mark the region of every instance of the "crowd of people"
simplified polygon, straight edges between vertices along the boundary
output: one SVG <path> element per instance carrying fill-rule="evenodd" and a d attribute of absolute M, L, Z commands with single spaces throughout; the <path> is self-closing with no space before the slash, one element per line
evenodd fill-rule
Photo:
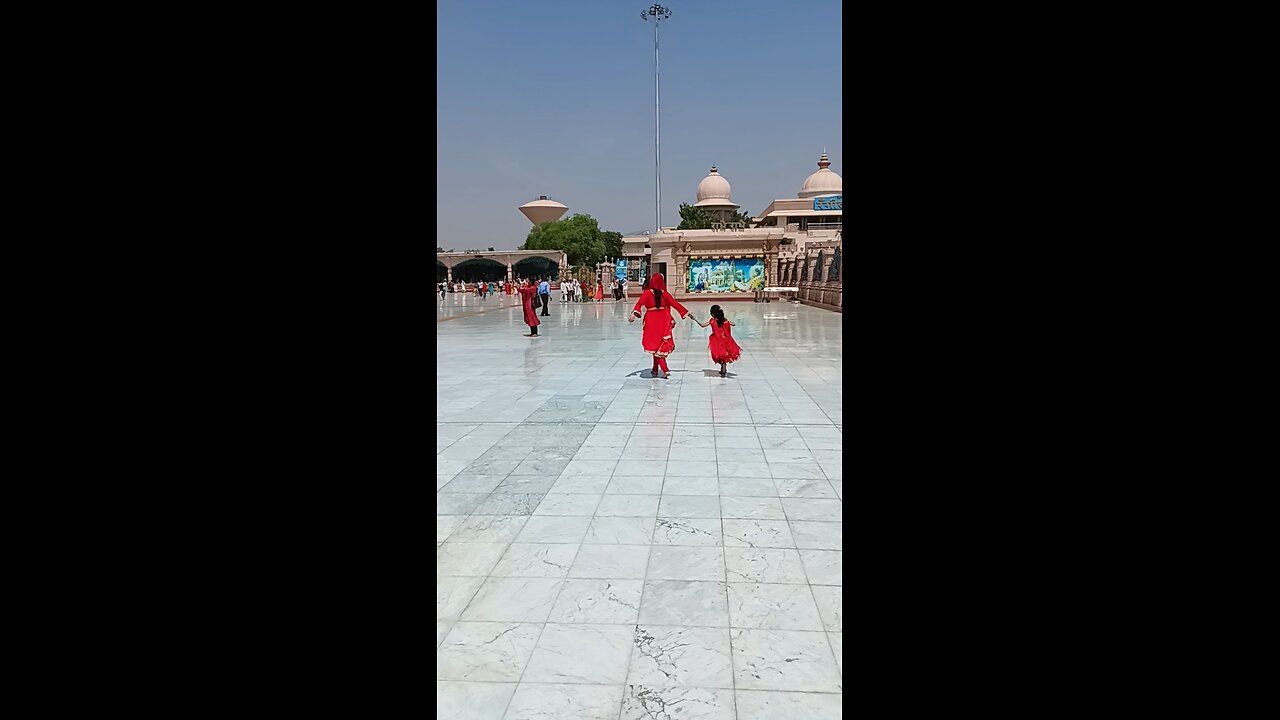
<path fill-rule="evenodd" d="M 668 379 L 670 371 L 666 359 L 675 349 L 673 334 L 676 321 L 672 314 L 673 309 L 684 319 L 690 316 L 690 312 L 667 291 L 663 274 L 655 274 L 646 281 L 628 322 L 643 319 L 642 348 L 653 356 L 651 377 Z M 481 299 L 499 292 L 509 295 L 519 294 L 525 323 L 531 330 L 525 337 L 538 337 L 539 317 L 548 317 L 551 291 L 550 277 L 540 277 L 535 279 L 521 278 L 514 282 L 476 282 L 471 291 Z M 726 378 L 728 364 L 740 359 L 741 349 L 732 337 L 733 323 L 728 321 L 719 305 L 712 305 L 708 322 L 694 321 L 703 328 L 712 328 L 707 344 L 712 361 L 720 366 L 719 375 Z M 602 281 L 597 280 L 594 288 L 574 278 L 560 283 L 561 303 L 588 302 L 594 299 L 603 300 L 604 290 Z M 615 278 L 611 284 L 614 302 L 627 300 L 627 280 Z M 450 286 L 442 280 L 437 287 L 443 300 Z M 460 293 L 468 292 L 466 284 L 459 282 L 454 287 L 454 291 Z"/>

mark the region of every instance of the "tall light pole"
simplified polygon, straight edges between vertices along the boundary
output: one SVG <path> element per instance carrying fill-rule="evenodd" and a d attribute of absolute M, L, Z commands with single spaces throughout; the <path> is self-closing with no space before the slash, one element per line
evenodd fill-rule
<path fill-rule="evenodd" d="M 655 35 L 655 196 L 655 234 L 660 231 L 661 224 L 660 153 L 660 100 L 659 49 L 659 28 L 661 21 L 669 19 L 671 15 L 671 9 L 655 4 L 641 13 L 642 20 L 653 23 Z"/>

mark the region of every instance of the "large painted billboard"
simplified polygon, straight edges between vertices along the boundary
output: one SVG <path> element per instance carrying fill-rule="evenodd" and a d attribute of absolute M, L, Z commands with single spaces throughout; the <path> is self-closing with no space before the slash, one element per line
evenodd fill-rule
<path fill-rule="evenodd" d="M 748 292 L 765 288 L 765 267 L 762 259 L 716 259 L 710 260 L 690 259 L 688 269 L 688 291 L 698 293 Z"/>

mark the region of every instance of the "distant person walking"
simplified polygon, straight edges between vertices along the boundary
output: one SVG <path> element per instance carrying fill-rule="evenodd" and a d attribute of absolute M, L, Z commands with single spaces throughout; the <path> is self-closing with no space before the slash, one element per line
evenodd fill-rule
<path fill-rule="evenodd" d="M 713 305 L 710 310 L 712 318 L 705 324 L 695 318 L 695 322 L 704 328 L 711 326 L 712 332 L 708 339 L 708 346 L 713 362 L 720 364 L 720 376 L 725 378 L 728 364 L 740 359 L 741 349 L 733 339 L 731 331 L 732 323 L 726 320 L 723 310 L 717 305 Z"/>
<path fill-rule="evenodd" d="M 537 337 L 537 328 L 540 322 L 534 308 L 534 299 L 537 293 L 536 288 L 530 284 L 528 279 L 522 280 L 518 291 L 521 296 L 525 324 L 529 325 L 531 333 L 526 337 Z"/>
<path fill-rule="evenodd" d="M 543 278 L 538 286 L 538 295 L 542 309 L 541 316 L 549 316 L 548 308 L 550 297 L 550 284 L 548 278 Z"/>
<path fill-rule="evenodd" d="M 672 329 L 676 324 L 670 313 L 672 309 L 678 310 L 682 318 L 689 316 L 688 310 L 667 293 L 664 276 L 660 273 L 652 276 L 648 282 L 648 289 L 643 291 L 627 322 L 631 323 L 642 317 L 641 308 L 645 310 L 643 317 L 642 347 L 654 356 L 651 377 L 658 377 L 658 372 L 661 368 L 663 379 L 669 379 L 669 369 L 665 359 L 674 349 Z"/>

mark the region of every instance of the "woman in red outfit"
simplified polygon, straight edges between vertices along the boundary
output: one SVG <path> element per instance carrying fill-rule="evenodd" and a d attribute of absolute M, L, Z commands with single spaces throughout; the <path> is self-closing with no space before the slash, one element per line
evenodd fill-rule
<path fill-rule="evenodd" d="M 531 333 L 525 337 L 537 337 L 537 327 L 540 323 L 537 315 L 533 308 L 533 299 L 537 291 L 536 287 L 532 286 L 527 279 L 522 279 L 519 291 L 523 307 L 524 319 L 525 324 L 529 325 Z"/>
<path fill-rule="evenodd" d="M 717 305 L 712 305 L 711 310 L 712 319 L 706 325 L 696 319 L 694 320 L 702 327 L 712 326 L 712 333 L 709 338 L 709 349 L 713 362 L 720 364 L 720 377 L 726 377 L 726 365 L 740 359 L 741 349 L 734 340 L 730 329 L 734 324 L 727 321 L 721 308 Z"/>
<path fill-rule="evenodd" d="M 679 312 L 682 318 L 689 316 L 689 311 L 666 292 L 665 278 L 659 272 L 651 277 L 634 308 L 629 323 L 641 317 L 641 307 L 645 308 L 643 319 L 642 345 L 645 351 L 653 354 L 654 358 L 651 376 L 656 377 L 660 367 L 663 379 L 668 379 L 670 373 L 665 359 L 674 349 L 672 330 L 676 321 L 670 316 L 673 308 Z"/>

